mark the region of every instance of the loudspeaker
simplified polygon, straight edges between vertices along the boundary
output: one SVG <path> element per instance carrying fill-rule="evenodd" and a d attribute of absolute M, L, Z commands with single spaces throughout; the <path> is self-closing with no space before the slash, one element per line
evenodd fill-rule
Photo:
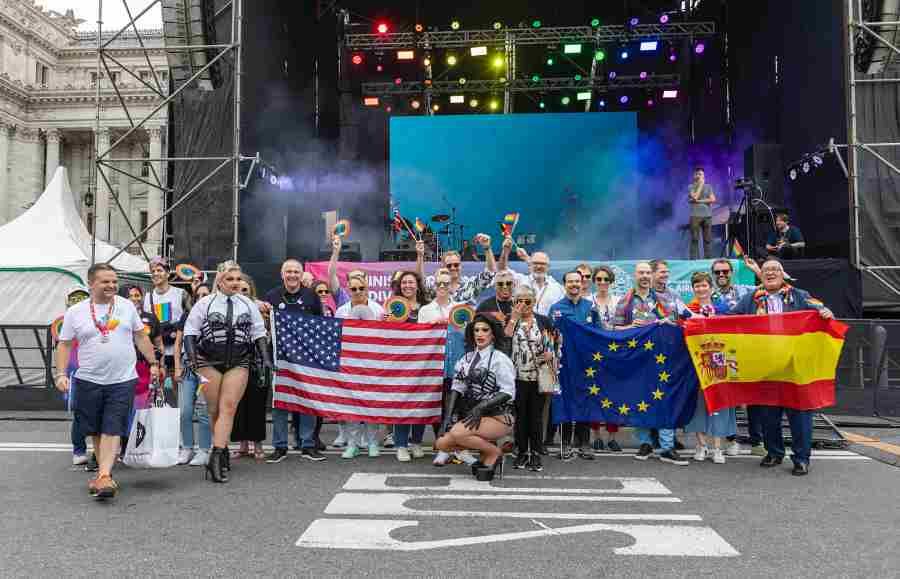
<path fill-rule="evenodd" d="M 380 253 L 380 261 L 407 261 L 409 262 L 416 261 L 417 255 L 415 250 L 385 250 Z"/>
<path fill-rule="evenodd" d="M 339 261 L 358 262 L 362 261 L 361 252 L 361 247 L 358 241 L 346 241 L 342 243 L 340 254 L 339 255 Z M 319 255 L 319 260 L 324 261 L 328 261 L 331 257 L 332 250 L 330 246 L 324 246 L 320 248 Z"/>
<path fill-rule="evenodd" d="M 782 145 L 772 144 L 754 144 L 746 149 L 744 155 L 744 178 L 753 180 L 764 191 L 766 203 L 773 206 L 784 206 L 784 185 L 785 175 Z"/>

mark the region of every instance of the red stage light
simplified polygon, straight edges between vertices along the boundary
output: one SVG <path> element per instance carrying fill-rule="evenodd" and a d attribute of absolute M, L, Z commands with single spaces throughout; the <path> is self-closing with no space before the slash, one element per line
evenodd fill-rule
<path fill-rule="evenodd" d="M 376 68 L 377 72 L 383 72 L 384 68 L 383 65 L 379 64 Z"/>
<path fill-rule="evenodd" d="M 400 85 L 402 84 L 402 78 L 398 77 L 394 79 L 394 84 L 399 86 Z"/>
<path fill-rule="evenodd" d="M 378 24 L 376 29 L 379 34 L 387 34 L 389 30 L 389 27 L 387 23 L 383 22 L 382 22 Z"/>
<path fill-rule="evenodd" d="M 352 57 L 352 62 L 354 65 L 358 65 L 362 64 L 363 60 L 363 56 L 360 54 L 354 54 Z"/>

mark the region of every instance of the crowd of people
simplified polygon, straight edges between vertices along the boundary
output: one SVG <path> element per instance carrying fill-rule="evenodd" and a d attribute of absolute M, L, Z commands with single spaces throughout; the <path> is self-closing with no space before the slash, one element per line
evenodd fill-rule
<path fill-rule="evenodd" d="M 371 299 L 365 271 L 354 269 L 341 281 L 336 270 L 342 241 L 335 237 L 326 281 L 314 279 L 298 260 L 288 259 L 281 267 L 281 284 L 260 297 L 253 281 L 233 260 L 220 264 L 211 286 L 195 278 L 187 290 L 170 284 L 170 264 L 157 257 L 150 262 L 151 289 L 129 286 L 126 298 L 119 295 L 117 274 L 109 265 L 95 264 L 88 273 L 89 289 L 79 289 L 82 300 L 68 299 L 56 355 L 56 387 L 69 394 L 74 412 L 72 431 L 73 463 L 98 472 L 88 485 L 91 496 L 114 497 L 118 487 L 111 475 L 135 409 L 147 406 L 152 384 L 169 385 L 168 395 L 181 411 L 181 464 L 203 466 L 210 481 L 228 482 L 232 460 L 251 459 L 274 465 L 287 459 L 291 431 L 302 460 L 325 461 L 321 417 L 272 407 L 272 452 L 264 453 L 273 361 L 267 321 L 272 310 L 290 308 L 308 315 L 361 319 L 386 319 L 385 307 Z M 746 260 L 761 282 L 756 289 L 735 285 L 733 265 L 728 259 L 715 259 L 710 271 L 696 271 L 691 278 L 693 298 L 686 302 L 668 286 L 669 269 L 665 259 L 637 262 L 632 287 L 622 295 L 611 292 L 616 276 L 611 266 L 582 264 L 562 276 L 562 284 L 550 275 L 550 255 L 517 249 L 518 257 L 528 263 L 527 275 L 507 268 L 514 242 L 506 237 L 496 260 L 487 234 L 474 237 L 485 253 L 483 272 L 468 278 L 461 277 L 461 254 L 447 250 L 434 276 L 425 276 L 424 247 L 420 242 L 415 270 L 395 272 L 391 291 L 408 303 L 408 322 L 447 324 L 453 307 L 460 303 L 477 306 L 475 316 L 462 331 L 448 324 L 444 369 L 444 408 L 440 422 L 433 426 L 434 466 L 465 463 L 479 480 L 490 480 L 503 469 L 505 452 L 514 454 L 513 468 L 540 471 L 558 436 L 572 450 L 561 457 L 593 460 L 599 452 L 621 452 L 618 424 L 574 423 L 557 428 L 549 421 L 551 392 L 544 389 L 541 375 L 558 373 L 561 341 L 556 327 L 563 318 L 613 331 L 701 316 L 737 314 L 765 315 L 812 308 L 828 319 L 833 314 L 807 293 L 786 283 L 782 262 L 770 256 L 760 264 Z M 795 476 L 808 473 L 812 430 L 812 413 L 774 407 L 747 407 L 750 451 L 763 457 L 761 467 L 780 465 L 785 456 L 780 419 L 786 410 L 791 427 Z M 342 422 L 330 447 L 340 450 L 342 459 L 353 460 L 363 452 L 373 458 L 392 446 L 400 463 L 424 458 L 425 425 Z M 683 431 L 694 435 L 694 461 L 721 464 L 738 452 L 735 408 L 709 414 L 700 395 L 693 418 Z M 690 463 L 678 453 L 685 448 L 673 429 L 635 429 L 637 460 L 657 459 L 677 466 Z M 93 437 L 93 455 L 87 455 L 85 436 Z"/>

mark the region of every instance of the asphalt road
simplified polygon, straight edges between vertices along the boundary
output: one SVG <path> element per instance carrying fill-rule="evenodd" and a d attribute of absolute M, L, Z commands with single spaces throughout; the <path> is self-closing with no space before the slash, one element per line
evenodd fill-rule
<path fill-rule="evenodd" d="M 244 576 L 357 577 L 601 577 L 897 577 L 900 562 L 898 468 L 850 452 L 826 451 L 814 454 L 811 473 L 806 478 L 791 477 L 788 460 L 782 468 L 762 470 L 756 458 L 738 457 L 721 466 L 709 462 L 682 467 L 633 460 L 630 456 L 602 456 L 593 462 L 548 460 L 541 475 L 507 468 L 507 477 L 491 484 L 474 482 L 461 465 L 435 469 L 427 459 L 400 464 L 392 454 L 346 461 L 331 453 L 323 464 L 305 461 L 295 454 L 277 466 L 236 460 L 229 485 L 205 483 L 200 467 L 180 467 L 156 471 L 116 470 L 123 491 L 116 500 L 100 503 L 86 495 L 87 473 L 71 468 L 67 424 L 51 422 L 1 422 L 0 427 L 0 494 L 3 498 L 3 524 L 0 528 L 0 577 Z"/>

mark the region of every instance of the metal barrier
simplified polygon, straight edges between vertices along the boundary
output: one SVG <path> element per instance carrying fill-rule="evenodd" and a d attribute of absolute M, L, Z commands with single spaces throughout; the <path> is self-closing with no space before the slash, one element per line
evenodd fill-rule
<path fill-rule="evenodd" d="M 49 325 L 8 324 L 0 326 L 0 387 L 11 386 L 51 387 L 53 383 L 52 372 L 53 342 Z"/>
<path fill-rule="evenodd" d="M 836 406 L 828 409 L 828 413 L 862 416 L 900 416 L 900 320 L 874 319 L 843 319 L 849 327 L 836 375 Z"/>

